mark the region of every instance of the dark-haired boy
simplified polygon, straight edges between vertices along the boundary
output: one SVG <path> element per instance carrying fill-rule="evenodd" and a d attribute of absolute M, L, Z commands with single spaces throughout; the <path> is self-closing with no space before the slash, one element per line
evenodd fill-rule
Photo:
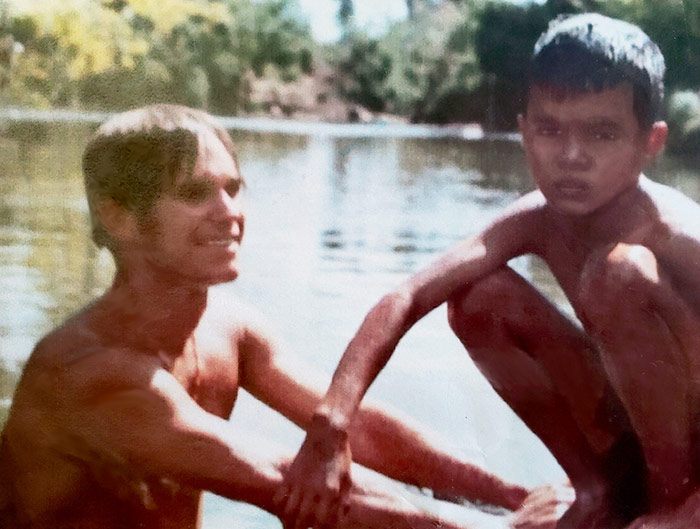
<path fill-rule="evenodd" d="M 243 183 L 229 134 L 206 113 L 173 105 L 156 105 L 117 115 L 101 127 L 86 148 L 83 167 L 95 243 L 112 251 L 117 267 L 113 285 L 104 294 L 41 341 L 30 356 L 18 386 L 0 447 L 0 528 L 9 529 L 193 529 L 200 526 L 203 489 L 279 513 L 271 498 L 282 482 L 282 471 L 291 456 L 227 421 L 241 387 L 304 428 L 320 401 L 323 383 L 281 351 L 253 311 L 237 300 L 210 293 L 209 286 L 237 278 L 239 249 L 244 230 Z M 421 433 L 375 408 L 364 408 L 350 430 L 350 443 L 358 461 L 387 475 L 446 494 L 479 499 L 514 509 L 523 502 L 528 491 L 503 481 L 429 442 Z M 407 528 L 457 527 L 418 506 L 377 484 L 353 486 L 346 481 L 349 494 L 344 527 Z"/>
<path fill-rule="evenodd" d="M 434 308 L 447 301 L 449 323 L 491 385 L 550 450 L 570 478 L 577 498 L 559 522 L 558 528 L 609 529 L 624 525 L 644 513 L 670 510 L 698 487 L 697 438 L 700 392 L 700 207 L 682 194 L 646 178 L 641 171 L 663 148 L 668 130 L 660 115 L 663 93 L 664 60 L 657 46 L 636 26 L 595 14 L 584 14 L 555 20 L 536 43 L 530 71 L 526 108 L 518 119 L 527 160 L 538 189 L 518 200 L 481 233 L 463 241 L 436 262 L 383 298 L 370 312 L 347 349 L 288 476 L 286 513 L 306 517 L 314 507 L 309 497 L 320 499 L 320 513 L 338 492 L 324 485 L 344 472 L 335 455 L 344 450 L 344 433 L 360 400 L 410 326 Z M 568 319 L 531 285 L 506 265 L 510 259 L 527 253 L 545 260 L 569 299 L 580 322 Z"/>

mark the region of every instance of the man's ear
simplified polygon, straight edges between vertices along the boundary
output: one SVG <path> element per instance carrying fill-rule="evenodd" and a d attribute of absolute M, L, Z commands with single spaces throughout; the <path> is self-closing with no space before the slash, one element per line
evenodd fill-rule
<path fill-rule="evenodd" d="M 665 121 L 656 121 L 652 126 L 647 138 L 646 147 L 645 149 L 647 157 L 650 161 L 660 153 L 664 146 L 668 135 L 668 127 Z"/>
<path fill-rule="evenodd" d="M 100 201 L 97 205 L 97 212 L 99 220 L 102 226 L 112 239 L 119 242 L 124 242 L 133 238 L 138 232 L 138 227 L 134 215 L 111 198 L 107 198 Z"/>

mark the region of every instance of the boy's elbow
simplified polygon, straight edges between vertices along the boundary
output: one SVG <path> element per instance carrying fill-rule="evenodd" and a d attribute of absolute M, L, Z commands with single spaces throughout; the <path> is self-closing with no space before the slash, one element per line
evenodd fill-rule
<path fill-rule="evenodd" d="M 396 323 L 403 328 L 411 325 L 415 319 L 416 312 L 417 314 L 415 299 L 412 292 L 407 287 L 399 287 L 383 297 L 375 307 L 375 310 L 380 317 L 380 321 L 387 323 Z"/>

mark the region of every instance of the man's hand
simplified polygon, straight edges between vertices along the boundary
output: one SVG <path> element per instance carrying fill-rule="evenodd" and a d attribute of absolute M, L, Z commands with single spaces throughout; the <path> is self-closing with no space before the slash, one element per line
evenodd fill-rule
<path fill-rule="evenodd" d="M 347 433 L 342 430 L 335 430 L 323 416 L 316 415 L 307 431 L 307 435 L 300 450 L 285 476 L 285 482 L 273 498 L 285 528 L 304 529 L 308 527 L 328 528 L 333 527 L 347 513 L 351 480 L 350 475 L 351 453 Z"/>

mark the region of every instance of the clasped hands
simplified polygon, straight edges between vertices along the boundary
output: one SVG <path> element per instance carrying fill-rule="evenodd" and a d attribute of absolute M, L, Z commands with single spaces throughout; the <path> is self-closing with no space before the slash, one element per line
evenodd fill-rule
<path fill-rule="evenodd" d="M 321 529 L 329 529 L 335 527 L 348 514 L 351 485 L 350 467 L 352 459 L 347 433 L 341 430 L 333 430 L 321 421 L 314 420 L 301 447 L 299 452 L 286 472 L 285 481 L 275 495 L 273 500 L 285 529 L 306 529 L 310 527 Z"/>

